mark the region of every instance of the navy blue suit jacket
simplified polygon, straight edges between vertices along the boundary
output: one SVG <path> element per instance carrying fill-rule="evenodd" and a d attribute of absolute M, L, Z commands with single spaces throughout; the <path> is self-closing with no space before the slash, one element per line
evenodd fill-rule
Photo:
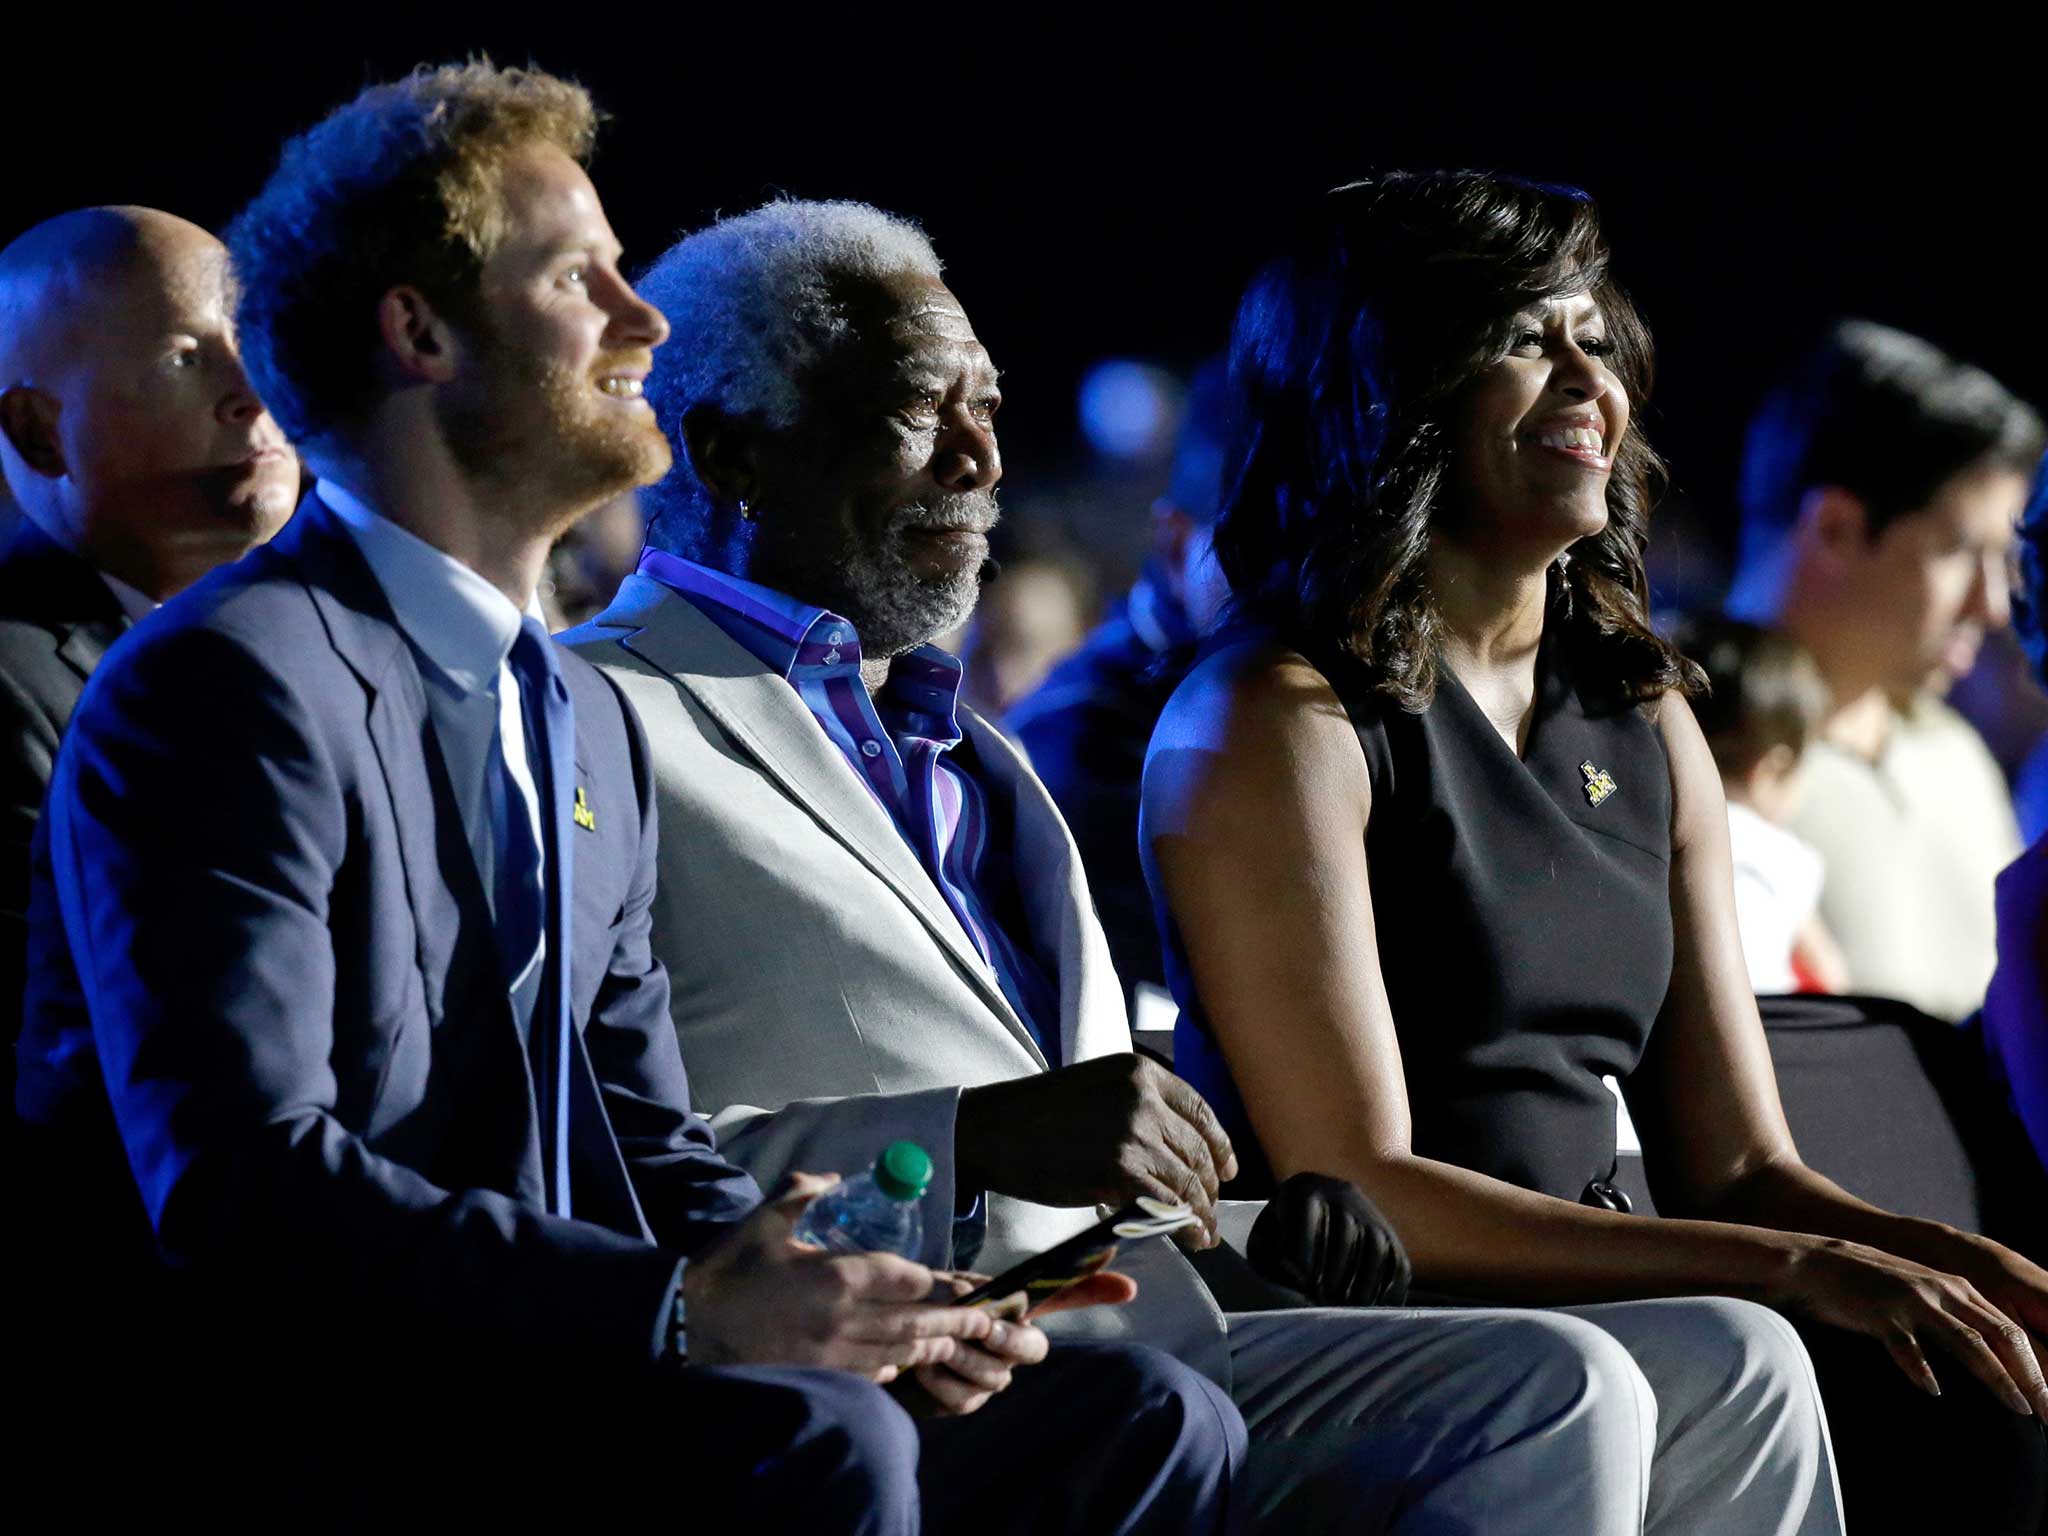
<path fill-rule="evenodd" d="M 20 1101 L 33 1120 L 111 1114 L 162 1253 L 197 1270 L 289 1279 L 415 1331 L 502 1334 L 620 1364 L 658 1357 L 680 1262 L 759 1201 L 752 1179 L 718 1155 L 708 1125 L 692 1114 L 663 971 L 648 946 L 657 839 L 647 747 L 638 723 L 610 681 L 572 654 L 559 655 L 576 714 L 575 776 L 594 825 L 576 828 L 570 981 L 579 1045 L 572 1068 L 572 1221 L 545 1214 L 537 1116 L 522 1027 L 508 1001 L 488 906 L 432 730 L 417 659 L 353 540 L 315 497 L 277 539 L 173 601 L 113 649 L 85 692 L 58 760 L 48 815 L 54 884 L 31 917 L 35 946 L 68 945 L 89 1017 L 58 987 L 31 989 Z"/>

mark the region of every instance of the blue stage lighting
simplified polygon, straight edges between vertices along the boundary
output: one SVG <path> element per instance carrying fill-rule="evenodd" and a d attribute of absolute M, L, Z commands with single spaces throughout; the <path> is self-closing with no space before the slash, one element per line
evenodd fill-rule
<path fill-rule="evenodd" d="M 1080 423 L 1091 445 L 1104 456 L 1125 461 L 1143 461 L 1163 456 L 1169 448 L 1177 410 L 1179 389 L 1173 376 L 1156 367 L 1129 360 L 1107 360 L 1094 366 L 1083 379 L 1078 400 Z"/>

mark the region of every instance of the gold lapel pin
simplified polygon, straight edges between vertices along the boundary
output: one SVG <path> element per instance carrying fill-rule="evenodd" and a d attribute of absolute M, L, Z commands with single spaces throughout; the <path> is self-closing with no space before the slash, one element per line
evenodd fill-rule
<path fill-rule="evenodd" d="M 584 787 L 579 785 L 576 789 L 572 814 L 572 818 L 576 826 L 585 830 L 595 831 L 595 823 L 594 816 L 588 804 Z"/>
<path fill-rule="evenodd" d="M 1618 787 L 1612 777 L 1606 770 L 1598 768 L 1589 760 L 1581 763 L 1581 771 L 1586 781 L 1583 788 L 1591 805 L 1597 807 L 1615 792 Z"/>

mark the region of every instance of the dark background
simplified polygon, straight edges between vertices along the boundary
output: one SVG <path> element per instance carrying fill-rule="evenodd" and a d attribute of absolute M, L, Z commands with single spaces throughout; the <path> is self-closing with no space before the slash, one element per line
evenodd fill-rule
<path fill-rule="evenodd" d="M 1660 584 L 1712 585 L 1744 419 L 1771 373 L 1832 316 L 1854 312 L 1910 328 L 1991 369 L 2036 403 L 2048 401 L 2039 205 L 2048 132 L 2042 77 L 2044 24 L 2011 10 L 1846 8 L 1834 22 L 1773 8 L 1365 6 L 1340 19 L 1283 6 L 972 9 L 560 4 L 164 8 L 137 20 L 79 5 L 43 41 L 9 49 L 0 240 L 58 209 L 107 200 L 152 203 L 218 227 L 273 165 L 279 142 L 369 81 L 475 50 L 577 76 L 612 115 L 593 173 L 634 265 L 685 229 L 778 192 L 868 199 L 923 221 L 1005 376 L 1004 438 L 1012 506 L 1047 506 L 1093 537 L 1134 540 L 1157 466 L 1105 478 L 1076 427 L 1076 385 L 1103 356 L 1139 357 L 1183 370 L 1224 341 L 1236 291 L 1304 203 L 1333 182 L 1393 166 L 1478 165 L 1582 184 L 1600 199 L 1622 272 L 1660 341 L 1661 380 L 1647 423 L 1674 466 L 1678 490 L 1660 547 Z"/>

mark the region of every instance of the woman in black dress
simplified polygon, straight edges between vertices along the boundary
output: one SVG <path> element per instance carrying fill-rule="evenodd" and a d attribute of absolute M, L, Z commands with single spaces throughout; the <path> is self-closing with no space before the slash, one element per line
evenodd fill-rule
<path fill-rule="evenodd" d="M 2030 1530 L 2044 1498 L 2048 1272 L 1992 1241 L 1874 1209 L 1803 1165 L 1787 1130 L 1736 934 L 1722 790 L 1687 699 L 1700 674 L 1648 627 L 1641 550 L 1662 469 L 1636 421 L 1651 376 L 1648 335 L 1611 276 L 1593 205 L 1581 193 L 1470 173 L 1391 176 L 1334 190 L 1295 253 L 1255 279 L 1239 313 L 1231 370 L 1238 412 L 1215 548 L 1236 595 L 1234 621 L 1179 689 L 1155 734 L 1146 765 L 1143 842 L 1182 1014 L 1176 1064 L 1223 1116 L 1251 1179 L 1318 1169 L 1357 1181 L 1407 1242 L 1418 1289 L 1476 1302 L 1555 1304 L 1714 1294 L 1762 1300 L 1800 1323 L 1819 1364 L 1851 1516 L 1906 1530 L 1922 1508 L 1949 1530 Z M 1616 1143 L 1608 1074 L 1628 1082 L 1664 1221 L 1633 1217 L 1610 1186 Z"/>

